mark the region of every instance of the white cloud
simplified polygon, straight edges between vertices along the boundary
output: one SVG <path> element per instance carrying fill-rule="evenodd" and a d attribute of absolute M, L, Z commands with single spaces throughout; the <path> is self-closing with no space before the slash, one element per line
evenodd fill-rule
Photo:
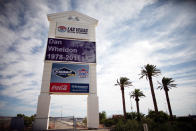
<path fill-rule="evenodd" d="M 24 111 L 25 112 L 31 112 L 33 115 L 36 111 L 37 99 L 40 91 L 43 68 L 44 56 L 47 39 L 48 28 L 49 24 L 47 17 L 48 12 L 52 13 L 57 12 L 52 8 L 48 7 L 49 4 L 51 7 L 58 6 L 54 3 L 51 5 L 46 1 L 37 1 L 35 2 L 31 1 L 27 1 L 23 3 L 19 1 L 9 2 L 3 6 L 5 6 L 5 13 L 0 15 L 1 20 L 0 31 L 1 38 L 3 38 L 0 42 L 0 47 L 1 55 L 0 53 L 1 63 L 2 63 L 0 73 L 2 77 L 0 79 L 0 83 L 3 88 L 0 93 L 1 97 L 8 97 L 19 100 L 20 104 L 24 104 L 23 106 L 19 106 L 14 108 L 16 112 Z M 61 8 L 56 8 L 57 11 L 67 10 L 69 5 L 69 1 L 63 3 Z M 7 109 L 11 110 L 10 106 L 6 105 L 5 106 L 6 100 L 3 104 L 1 101 L 1 109 Z M 10 112 L 11 116 L 14 114 Z M 25 9 L 28 8 L 28 10 Z"/>
<path fill-rule="evenodd" d="M 138 88 L 142 90 L 146 96 L 140 100 L 140 108 L 142 113 L 147 113 L 149 109 L 154 109 L 148 81 L 144 79 L 139 80 L 139 74 L 142 66 L 148 63 L 157 65 L 158 68 L 182 63 L 195 60 L 195 34 L 192 32 L 190 36 L 176 34 L 174 38 L 169 36 L 179 30 L 183 32 L 185 28 L 192 24 L 195 19 L 194 8 L 188 8 L 188 4 L 175 5 L 169 3 L 156 7 L 156 0 L 122 1 L 111 1 L 107 2 L 98 0 L 92 1 L 77 1 L 75 4 L 76 10 L 99 20 L 97 31 L 97 69 L 98 91 L 100 111 L 105 110 L 109 115 L 122 113 L 122 107 L 121 92 L 119 88 L 114 86 L 116 79 L 122 76 L 126 76 L 132 81 L 134 86 L 126 89 L 126 99 L 127 111 L 131 112 L 129 94 L 134 88 Z M 0 72 L 0 84 L 6 87 L 1 90 L 0 95 L 7 96 L 21 100 L 21 102 L 34 107 L 22 106 L 15 108 L 17 110 L 22 110 L 35 112 L 37 102 L 37 98 L 41 85 L 41 80 L 43 69 L 44 55 L 46 46 L 48 26 L 47 13 L 54 13 L 67 10 L 72 8 L 70 2 L 72 1 L 63 1 L 51 2 L 41 1 L 35 2 L 31 1 L 27 4 L 30 10 L 25 10 L 23 3 L 17 2 L 5 5 L 6 9 L 6 15 L 0 15 L 0 33 L 1 37 L 0 46 L 0 57 L 1 61 Z M 73 115 L 82 116 L 86 115 L 87 96 L 52 96 L 51 105 L 51 115 L 60 116 L 61 109 L 65 116 Z M 193 101 L 189 102 L 189 98 L 194 99 L 194 95 L 189 96 L 190 90 L 195 88 L 186 86 L 187 88 L 178 88 L 171 91 L 171 101 L 174 113 L 180 115 L 191 111 L 185 107 L 191 107 L 195 104 Z M 164 72 L 162 74 L 170 77 L 177 76 L 183 76 L 175 81 L 181 87 L 181 84 L 195 83 L 194 78 L 188 79 L 184 78 L 186 72 L 196 69 L 195 67 L 183 68 L 172 71 Z M 167 52 L 166 53 L 158 52 L 161 49 L 174 49 L 185 42 L 177 42 L 185 37 L 190 38 L 189 45 L 185 46 L 183 50 L 178 50 L 171 53 Z M 158 104 L 160 110 L 167 110 L 164 92 L 155 90 Z M 149 8 L 153 11 L 141 14 L 144 8 Z M 155 88 L 161 76 L 153 79 Z M 0 107 L 3 108 L 6 106 L 6 102 L 0 102 Z M 182 100 L 181 96 L 185 98 L 182 105 L 178 99 Z M 136 110 L 134 99 L 132 102 L 134 111 Z M 22 12 L 23 17 L 18 16 Z M 196 76 L 193 72 L 190 76 Z M 145 30 L 144 27 L 151 28 Z M 8 27 L 12 24 L 12 28 Z M 148 5 L 154 5 L 151 7 Z"/>
<path fill-rule="evenodd" d="M 4 106 L 8 103 L 4 101 L 0 101 L 0 108 L 6 107 Z"/>
<path fill-rule="evenodd" d="M 140 71 L 140 67 L 148 63 L 157 65 L 158 69 L 160 67 L 179 64 L 187 61 L 194 60 L 195 51 L 193 49 L 195 45 L 193 43 L 188 47 L 184 50 L 180 52 L 176 51 L 172 53 L 157 53 L 151 54 L 161 49 L 174 48 L 182 43 L 174 43 L 170 42 L 171 38 L 159 41 L 159 39 L 171 34 L 174 30 L 183 28 L 189 25 L 194 17 L 185 16 L 188 13 L 185 9 L 181 12 L 185 17 L 180 18 L 181 14 L 176 17 L 179 19 L 174 19 L 174 21 L 170 21 L 169 26 L 164 30 L 160 30 L 160 34 L 156 34 L 156 37 L 151 36 L 143 40 L 133 41 L 128 36 L 125 44 L 123 43 L 118 45 L 118 48 L 112 45 L 113 39 L 105 37 L 108 40 L 101 41 L 97 41 L 98 45 L 103 52 L 99 57 L 98 69 L 99 73 L 98 78 L 98 90 L 100 98 L 101 104 L 101 109 L 110 112 L 110 111 L 115 112 L 122 113 L 122 108 L 121 95 L 120 89 L 117 90 L 113 85 L 120 76 L 126 76 L 130 78 L 134 83 L 134 88 L 139 88 L 145 91 L 143 93 L 147 93 L 147 97 L 143 98 L 143 106 L 141 103 L 141 110 L 145 113 L 147 113 L 146 104 L 150 109 L 154 109 L 151 96 L 149 85 L 145 80 L 138 80 Z M 156 23 L 160 19 L 167 16 L 173 6 L 171 3 L 162 7 L 155 10 L 155 16 L 146 16 L 151 18 L 149 22 L 149 19 L 142 20 L 135 24 L 131 30 L 138 32 L 142 24 L 150 25 Z M 157 100 L 160 110 L 166 111 L 167 109 L 164 92 L 155 90 L 157 96 Z M 116 33 L 121 30 L 130 30 L 125 24 L 121 29 L 115 28 Z M 129 100 L 129 96 L 130 95 L 126 94 L 126 99 L 128 107 L 130 106 Z M 183 83 L 187 83 L 194 82 L 194 78 L 190 80 L 185 80 Z M 157 85 L 157 82 L 155 82 L 161 78 L 155 78 L 154 81 L 155 89 Z M 173 74 L 179 72 L 175 70 L 176 71 L 170 72 L 169 71 L 171 78 Z M 161 62 L 164 60 L 169 60 L 170 58 L 171 62 Z M 179 70 L 183 73 L 191 68 L 184 70 Z M 180 113 L 185 114 L 186 111 L 182 112 L 177 112 L 178 116 Z M 177 81 L 176 80 L 177 84 L 182 84 L 182 82 Z M 106 103 L 110 103 L 110 109 Z M 163 72 L 163 74 L 168 74 L 167 72 Z M 163 32 L 168 31 L 167 34 Z M 108 35 L 103 33 L 104 36 Z M 102 38 L 100 35 L 98 38 Z M 118 37 L 120 40 L 123 39 Z M 107 91 L 107 96 L 105 95 Z M 164 24 L 167 26 L 168 24 Z M 117 112 L 120 110 L 121 112 Z M 126 90 L 132 90 L 131 89 Z"/>

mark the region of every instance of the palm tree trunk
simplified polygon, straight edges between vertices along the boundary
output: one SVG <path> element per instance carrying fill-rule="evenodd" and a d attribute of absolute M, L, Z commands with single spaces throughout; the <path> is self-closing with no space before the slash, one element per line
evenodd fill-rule
<path fill-rule="evenodd" d="M 165 90 L 165 93 L 168 106 L 170 117 L 171 119 L 173 116 L 172 111 L 169 98 L 168 92 L 169 91 Z"/>
<path fill-rule="evenodd" d="M 138 116 L 140 112 L 139 107 L 139 99 L 138 98 L 134 99 L 136 100 L 136 104 L 137 110 Z"/>
<path fill-rule="evenodd" d="M 137 119 L 140 120 L 140 116 L 139 103 L 139 99 L 138 98 L 134 99 L 136 100 L 137 111 L 137 115 L 138 115 Z"/>
<path fill-rule="evenodd" d="M 151 76 L 147 77 L 149 78 L 149 82 L 151 90 L 151 92 L 153 100 L 154 108 L 156 113 L 158 113 L 158 108 L 155 95 L 153 86 L 152 77 Z"/>
<path fill-rule="evenodd" d="M 126 120 L 126 111 L 125 100 L 124 91 L 124 87 L 121 87 L 122 97 L 123 109 L 124 117 Z"/>

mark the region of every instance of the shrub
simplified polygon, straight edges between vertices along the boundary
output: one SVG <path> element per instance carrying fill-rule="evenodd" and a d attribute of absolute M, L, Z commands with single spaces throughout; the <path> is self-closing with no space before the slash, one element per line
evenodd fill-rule
<path fill-rule="evenodd" d="M 105 119 L 104 122 L 104 126 L 109 127 L 110 127 L 116 124 L 115 120 L 111 118 L 107 118 L 109 119 Z"/>
<path fill-rule="evenodd" d="M 30 116 L 32 117 L 26 116 L 23 114 L 17 114 L 17 117 L 20 117 L 24 119 L 24 124 L 26 127 L 30 126 L 35 119 L 35 115 Z"/>
<path fill-rule="evenodd" d="M 112 131 L 123 131 L 125 127 L 125 126 L 122 120 L 120 120 L 116 125 L 113 129 L 112 127 Z"/>
<path fill-rule="evenodd" d="M 149 111 L 148 116 L 147 114 L 146 118 L 149 118 L 155 121 L 155 122 L 159 122 L 159 123 L 168 121 L 169 119 L 169 115 L 166 113 L 162 111 L 160 111 L 157 113 L 154 111 Z"/>
<path fill-rule="evenodd" d="M 138 120 L 143 119 L 145 115 L 141 113 L 139 113 L 139 117 L 137 113 L 138 112 L 129 112 L 131 113 L 127 113 L 127 119 L 134 120 Z"/>
<path fill-rule="evenodd" d="M 124 124 L 122 120 L 120 120 L 116 125 L 115 127 L 110 130 L 115 131 L 142 131 L 142 127 L 141 123 L 137 122 L 139 121 L 133 120 L 127 120 Z"/>
<path fill-rule="evenodd" d="M 176 120 L 179 121 L 185 122 L 189 122 L 193 121 L 193 118 L 189 117 L 177 117 Z"/>
<path fill-rule="evenodd" d="M 106 112 L 104 111 L 100 113 L 99 114 L 99 119 L 101 124 L 103 124 L 106 119 Z"/>
<path fill-rule="evenodd" d="M 85 117 L 82 122 L 85 124 L 87 124 L 87 118 Z"/>
<path fill-rule="evenodd" d="M 149 124 L 148 125 L 148 127 L 149 131 L 195 131 L 196 129 L 196 123 L 195 121 L 191 122 L 175 121 L 177 120 L 170 121 L 160 122 L 156 122 L 152 119 L 148 118 L 146 119 L 141 122 Z"/>

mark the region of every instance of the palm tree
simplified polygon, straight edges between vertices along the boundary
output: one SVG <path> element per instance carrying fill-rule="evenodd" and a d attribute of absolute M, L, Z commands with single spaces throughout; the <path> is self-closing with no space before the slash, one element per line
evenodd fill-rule
<path fill-rule="evenodd" d="M 141 90 L 140 89 L 136 89 L 130 93 L 130 99 L 131 97 L 135 98 L 137 110 L 138 115 L 138 117 L 140 113 L 139 106 L 139 98 L 145 96 Z"/>
<path fill-rule="evenodd" d="M 153 101 L 155 112 L 159 113 L 158 112 L 158 108 L 155 95 L 153 85 L 152 77 L 157 76 L 162 72 L 160 70 L 155 67 L 157 66 L 148 64 L 146 65 L 142 68 L 141 72 L 140 76 L 141 75 L 140 79 L 144 77 L 145 75 L 147 80 L 148 78 L 151 90 L 151 94 L 152 94 Z"/>
<path fill-rule="evenodd" d="M 119 86 L 120 86 L 122 95 L 122 99 L 123 107 L 124 118 L 126 119 L 126 109 L 125 102 L 124 89 L 125 87 L 132 86 L 132 81 L 131 83 L 127 77 L 120 77 L 120 82 L 117 78 L 117 83 L 114 85 Z"/>
<path fill-rule="evenodd" d="M 157 82 L 161 85 L 157 87 L 161 90 L 162 89 L 164 89 L 165 93 L 168 106 L 170 116 L 172 119 L 173 116 L 171 107 L 168 93 L 169 89 L 173 88 L 171 87 L 176 87 L 176 84 L 173 84 L 174 80 L 171 78 L 164 77 L 162 78 L 162 82 L 163 83 Z"/>

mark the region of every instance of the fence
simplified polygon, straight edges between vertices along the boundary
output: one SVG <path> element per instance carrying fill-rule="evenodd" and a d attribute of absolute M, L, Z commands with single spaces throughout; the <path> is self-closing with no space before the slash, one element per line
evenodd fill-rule
<path fill-rule="evenodd" d="M 20 117 L 0 117 L 0 130 L 2 131 L 6 130 L 4 131 L 10 130 L 14 130 L 21 131 L 25 130 L 24 121 L 24 119 Z"/>
<path fill-rule="evenodd" d="M 72 116 L 68 117 L 49 117 L 49 124 L 48 128 L 51 129 L 55 129 L 53 130 L 60 129 L 67 129 L 71 130 L 86 129 L 86 124 L 84 120 L 86 119 L 82 118 L 75 118 Z M 27 126 L 26 127 L 25 122 L 23 118 L 21 117 L 0 117 L 0 131 L 4 131 L 11 130 L 21 131 L 32 130 L 32 124 L 30 124 Z"/>
<path fill-rule="evenodd" d="M 77 129 L 86 129 L 86 123 L 84 122 L 84 118 L 74 118 L 74 116 L 69 116 L 71 117 L 49 117 L 49 129 L 74 129 L 72 130 Z"/>

